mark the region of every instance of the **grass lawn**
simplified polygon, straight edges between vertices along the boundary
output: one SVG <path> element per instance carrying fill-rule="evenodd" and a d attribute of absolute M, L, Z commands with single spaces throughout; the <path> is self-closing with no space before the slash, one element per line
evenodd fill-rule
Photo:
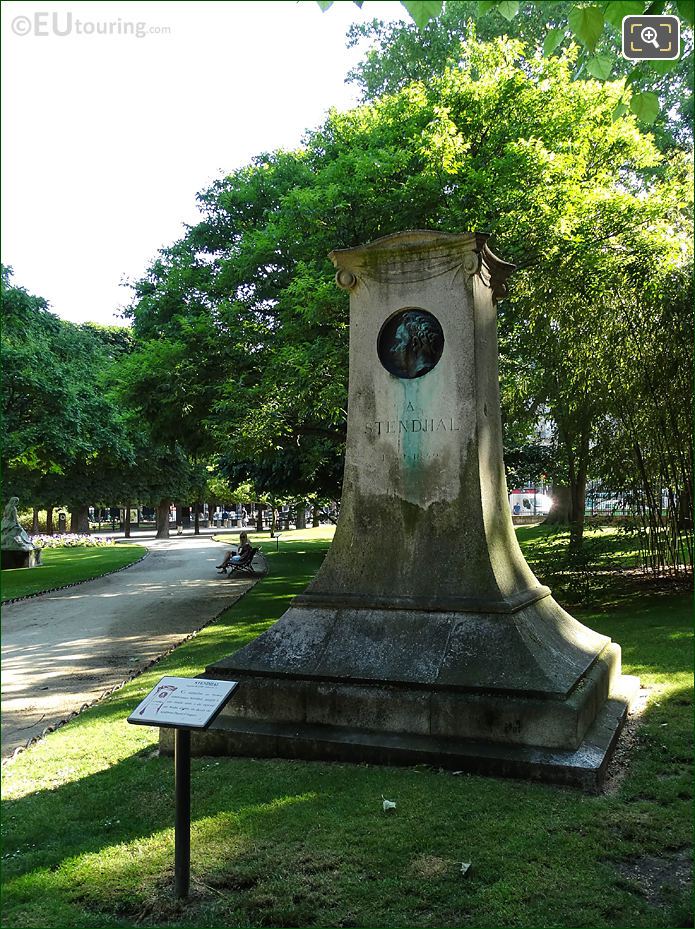
<path fill-rule="evenodd" d="M 4 769 L 2 925 L 9 927 L 221 926 L 506 927 L 676 927 L 692 925 L 689 896 L 684 885 L 691 845 L 692 673 L 690 604 L 687 594 L 640 591 L 609 610 L 592 608 L 580 618 L 622 643 L 625 672 L 639 674 L 651 694 L 622 778 L 604 795 L 588 796 L 567 788 L 441 772 L 428 768 L 404 768 L 233 758 L 194 758 L 192 768 L 192 890 L 186 903 L 173 901 L 173 760 L 157 756 L 157 730 L 126 725 L 125 717 L 162 674 L 195 675 L 208 663 L 243 646 L 276 619 L 317 570 L 327 546 L 326 528 L 282 536 L 277 554 L 274 541 L 263 546 L 271 562 L 271 574 L 223 616 L 146 673 L 18 757 Z M 382 812 L 382 797 L 397 802 L 395 813 Z M 464 877 L 460 863 L 473 863 Z"/>
<path fill-rule="evenodd" d="M 0 586 L 3 601 L 20 597 L 95 578 L 135 562 L 145 553 L 146 549 L 134 544 L 120 544 L 112 546 L 48 548 L 43 550 L 42 555 L 43 565 L 33 568 L 5 569 L 1 571 Z"/>

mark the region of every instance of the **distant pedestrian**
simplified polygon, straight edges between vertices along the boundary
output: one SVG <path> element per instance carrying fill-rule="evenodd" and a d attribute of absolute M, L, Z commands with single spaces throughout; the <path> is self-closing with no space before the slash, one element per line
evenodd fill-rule
<path fill-rule="evenodd" d="M 247 527 L 248 514 L 245 508 L 246 507 L 242 507 L 240 517 L 241 515 L 241 523 L 243 528 Z"/>

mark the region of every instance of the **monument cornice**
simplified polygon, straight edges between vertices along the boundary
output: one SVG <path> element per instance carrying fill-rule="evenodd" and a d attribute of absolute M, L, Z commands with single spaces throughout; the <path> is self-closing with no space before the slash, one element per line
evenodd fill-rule
<path fill-rule="evenodd" d="M 466 285 L 470 288 L 474 276 L 478 275 L 482 283 L 491 290 L 494 302 L 503 298 L 507 291 L 506 281 L 516 266 L 498 258 L 487 245 L 489 233 L 471 232 L 456 234 L 430 230 L 409 230 L 381 237 L 364 246 L 330 251 L 328 256 L 337 270 L 335 281 L 340 288 L 349 291 L 353 290 L 360 280 L 389 284 L 397 281 L 411 283 L 427 281 L 452 271 L 463 274 Z"/>
<path fill-rule="evenodd" d="M 373 597 L 344 593 L 331 594 L 307 591 L 293 598 L 290 606 L 300 608 L 358 609 L 436 613 L 481 613 L 513 614 L 542 599 L 552 595 L 548 587 L 540 585 L 498 600 L 469 597 L 440 597 L 433 599 L 396 596 L 384 597 Z"/>

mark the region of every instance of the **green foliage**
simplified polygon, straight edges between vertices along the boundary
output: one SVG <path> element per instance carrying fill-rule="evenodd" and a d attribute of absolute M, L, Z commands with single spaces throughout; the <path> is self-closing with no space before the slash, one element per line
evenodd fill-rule
<path fill-rule="evenodd" d="M 604 29 L 604 14 L 599 6 L 590 5 L 588 6 L 575 6 L 569 11 L 568 18 L 569 28 L 577 39 L 593 53 Z"/>
<path fill-rule="evenodd" d="M 634 528 L 645 562 L 653 572 L 679 574 L 692 570 L 693 552 L 692 489 L 692 462 L 688 451 L 692 416 L 692 347 L 693 341 L 692 246 L 680 230 L 690 229 L 692 212 L 688 190 L 692 183 L 690 162 L 670 165 L 662 226 L 651 226 L 649 233 L 662 239 L 661 249 L 655 250 L 644 242 L 640 243 L 633 262 L 624 269 L 624 276 L 614 278 L 612 326 L 597 355 L 597 365 L 610 373 L 605 379 L 609 414 L 597 433 L 594 453 L 596 465 L 610 486 L 623 488 L 632 501 L 637 520 Z M 622 352 L 614 352 L 613 345 L 621 345 Z"/>
<path fill-rule="evenodd" d="M 4 438 L 2 460 L 7 495 L 17 494 L 24 504 L 41 501 L 53 505 L 58 502 L 90 503 L 109 496 L 113 489 L 110 482 L 132 459 L 132 450 L 124 430 L 120 414 L 109 401 L 105 391 L 105 372 L 129 350 L 129 337 L 115 328 L 108 330 L 90 326 L 78 326 L 61 320 L 50 312 L 46 301 L 11 283 L 11 270 L 4 268 L 2 278 L 2 342 Z"/>
<path fill-rule="evenodd" d="M 497 9 L 501 16 L 503 16 L 507 21 L 511 21 L 517 14 L 519 10 L 519 3 L 515 0 L 502 0 L 497 5 Z"/>
<path fill-rule="evenodd" d="M 565 35 L 564 29 L 558 28 L 551 28 L 548 32 L 543 42 L 543 52 L 545 56 L 549 56 L 560 44 L 563 40 Z"/>
<path fill-rule="evenodd" d="M 695 4 L 694 0 L 677 0 L 676 5 L 679 16 L 692 27 L 695 15 Z"/>
<path fill-rule="evenodd" d="M 630 102 L 630 109 L 637 117 L 641 121 L 649 125 L 654 122 L 659 112 L 659 103 L 657 95 L 651 92 L 641 92 L 632 96 Z"/>
<path fill-rule="evenodd" d="M 177 442 L 183 425 L 188 448 L 199 448 L 202 436 L 183 408 L 172 412 L 166 380 L 171 381 L 172 345 L 153 340 L 146 352 L 126 327 L 79 326 L 60 320 L 49 311 L 46 302 L 11 284 L 10 270 L 3 271 L 2 306 L 3 415 L 6 432 L 2 458 L 7 495 L 17 494 L 24 506 L 66 504 L 72 507 L 132 501 L 157 502 L 165 497 L 188 496 L 204 484 L 204 475 Z M 150 375 L 153 366 L 162 378 L 160 397 L 156 392 L 157 380 Z M 197 335 L 190 322 L 184 322 L 194 341 Z M 142 393 L 131 390 L 133 378 L 137 379 Z M 152 439 L 158 429 L 163 439 Z"/>
<path fill-rule="evenodd" d="M 600 80 L 604 81 L 608 79 L 613 69 L 615 58 L 609 54 L 598 54 L 587 61 L 587 69 L 588 73 Z M 658 97 L 657 99 L 657 113 L 658 111 Z"/>
<path fill-rule="evenodd" d="M 443 0 L 401 0 L 401 3 L 417 26 L 422 28 L 433 18 L 441 14 L 443 4 Z M 334 0 L 316 0 L 323 13 L 333 5 Z M 353 0 L 354 4 L 361 8 L 363 4 L 363 0 Z"/>
<path fill-rule="evenodd" d="M 401 0 L 401 2 L 417 26 L 420 28 L 424 27 L 429 20 L 440 15 L 442 10 L 443 4 L 442 0 Z"/>
<path fill-rule="evenodd" d="M 556 451 L 552 446 L 539 444 L 537 441 L 533 441 L 535 437 L 522 429 L 520 435 L 512 428 L 518 424 L 505 424 L 505 447 L 504 458 L 507 486 L 511 493 L 511 489 L 547 482 L 556 469 Z"/>
<path fill-rule="evenodd" d="M 507 4 L 489 0 L 480 4 L 464 0 L 449 0 L 443 14 L 420 29 L 411 24 L 387 24 L 377 21 L 351 27 L 348 35 L 351 46 L 367 39 L 370 45 L 364 58 L 348 77 L 362 88 L 364 99 L 373 99 L 386 92 L 397 90 L 415 80 L 426 80 L 465 59 L 468 41 L 474 37 L 485 40 L 505 35 L 523 40 L 530 58 L 541 50 L 545 56 L 553 55 L 568 39 L 580 45 L 574 78 L 605 80 L 615 76 L 627 78 L 627 87 L 635 91 L 653 93 L 658 97 L 657 142 L 665 149 L 676 145 L 688 149 L 692 144 L 693 109 L 692 86 L 692 22 L 681 6 L 671 1 L 662 5 L 665 12 L 681 16 L 683 37 L 680 59 L 675 61 L 649 61 L 634 63 L 621 55 L 621 28 L 623 15 L 642 13 L 649 5 L 646 0 L 600 4 L 581 4 L 551 0 Z M 627 88 L 625 96 L 628 104 L 631 90 Z"/>
<path fill-rule="evenodd" d="M 208 466 L 209 476 L 202 494 L 203 499 L 217 502 L 236 503 L 249 503 L 253 501 L 267 502 L 251 483 L 246 481 L 233 485 L 219 475 L 219 465 Z"/>
<path fill-rule="evenodd" d="M 164 252 L 137 289 L 131 313 L 142 347 L 130 371 L 133 399 L 164 436 L 175 437 L 190 408 L 231 484 L 250 479 L 259 493 L 305 495 L 311 488 L 337 496 L 344 434 L 347 387 L 347 299 L 332 283 L 333 269 L 325 256 L 332 248 L 352 246 L 404 228 L 494 229 L 497 253 L 517 263 L 510 296 L 499 309 L 503 400 L 510 447 L 532 445 L 535 423 L 543 417 L 552 428 L 553 478 L 573 486 L 576 513 L 583 513 L 582 485 L 595 461 L 596 431 L 619 408 L 621 395 L 611 355 L 623 351 L 625 335 L 614 299 L 617 286 L 628 303 L 645 299 L 641 268 L 687 263 L 689 193 L 676 157 L 667 161 L 631 117 L 612 120 L 624 93 L 623 83 L 576 82 L 576 46 L 555 58 L 529 57 L 521 43 L 507 40 L 484 43 L 469 39 L 465 59 L 457 67 L 348 113 L 331 113 L 322 127 L 307 134 L 303 149 L 264 155 L 199 195 L 205 218 L 180 242 Z"/>
<path fill-rule="evenodd" d="M 622 28 L 622 21 L 625 16 L 632 15 L 638 15 L 645 12 L 645 3 L 640 0 L 613 0 L 605 5 L 605 19 L 615 30 L 620 31 Z"/>

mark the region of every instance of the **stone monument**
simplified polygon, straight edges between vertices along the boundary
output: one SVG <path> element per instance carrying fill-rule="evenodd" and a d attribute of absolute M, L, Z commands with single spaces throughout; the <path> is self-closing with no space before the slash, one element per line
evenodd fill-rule
<path fill-rule="evenodd" d="M 395 763 L 426 763 L 487 773 L 542 778 L 594 788 L 600 780 L 638 681 L 621 675 L 619 646 L 571 618 L 534 577 L 519 548 L 512 524 L 503 469 L 495 306 L 514 267 L 493 255 L 483 235 L 411 231 L 388 236 L 365 246 L 331 252 L 338 286 L 350 292 L 350 353 L 348 431 L 342 505 L 334 541 L 317 576 L 274 626 L 242 650 L 206 669 L 206 676 L 239 680 L 238 696 L 193 747 L 199 752 Z"/>
<path fill-rule="evenodd" d="M 19 522 L 17 508 L 19 501 L 17 497 L 11 497 L 5 508 L 0 525 L 0 561 L 2 568 L 34 567 L 41 562 L 41 550 L 35 546 Z"/>

